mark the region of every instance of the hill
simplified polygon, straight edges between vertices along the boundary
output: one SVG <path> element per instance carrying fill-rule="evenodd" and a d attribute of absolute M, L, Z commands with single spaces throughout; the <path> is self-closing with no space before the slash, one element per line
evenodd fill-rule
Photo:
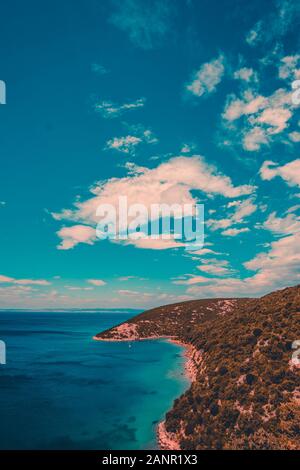
<path fill-rule="evenodd" d="M 187 365 L 192 385 L 182 396 L 175 400 L 173 407 L 167 414 L 164 422 L 158 425 L 158 435 L 161 448 L 176 449 L 300 449 L 300 370 L 292 361 L 292 343 L 300 338 L 300 285 L 274 292 L 258 299 L 209 299 L 185 302 L 156 308 L 143 313 L 120 325 L 96 335 L 94 339 L 108 341 L 140 340 L 150 338 L 166 337 L 186 345 L 189 358 Z"/>

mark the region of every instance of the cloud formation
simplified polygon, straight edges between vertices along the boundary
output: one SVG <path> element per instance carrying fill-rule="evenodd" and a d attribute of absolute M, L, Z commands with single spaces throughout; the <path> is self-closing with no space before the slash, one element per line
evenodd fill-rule
<path fill-rule="evenodd" d="M 286 57 L 281 58 L 281 62 L 279 66 L 278 72 L 279 78 L 283 79 L 284 80 L 295 80 L 300 78 L 300 54 L 295 54 L 297 55 L 284 56 Z"/>
<path fill-rule="evenodd" d="M 259 295 L 283 286 L 292 285 L 300 281 L 299 265 L 300 259 L 299 248 L 300 234 L 298 233 L 280 239 L 272 243 L 269 251 L 265 253 L 260 253 L 251 260 L 245 263 L 245 267 L 251 271 L 257 271 L 254 275 L 247 276 L 243 279 L 238 277 L 214 278 L 209 278 L 201 280 L 201 285 L 197 285 L 189 287 L 186 292 L 188 295 L 213 297 L 220 296 L 238 296 Z"/>
<path fill-rule="evenodd" d="M 135 150 L 138 145 L 143 144 L 155 144 L 159 141 L 153 134 L 151 130 L 147 129 L 142 131 L 137 129 L 137 135 L 130 135 L 119 137 L 115 137 L 107 141 L 105 148 L 107 150 L 113 150 L 129 155 L 135 155 Z"/>
<path fill-rule="evenodd" d="M 201 65 L 200 69 L 196 72 L 194 74 L 191 82 L 186 85 L 186 90 L 194 96 L 199 97 L 209 94 L 215 91 L 218 85 L 221 81 L 224 74 L 225 69 L 224 62 L 225 60 L 223 55 L 220 55 L 219 57 Z"/>
<path fill-rule="evenodd" d="M 278 41 L 290 31 L 297 27 L 300 16 L 300 7 L 299 2 L 292 0 L 275 0 L 275 8 L 270 8 L 270 13 L 263 18 L 256 22 L 252 29 L 246 34 L 246 42 L 252 47 L 262 43 L 268 44 L 272 40 Z"/>
<path fill-rule="evenodd" d="M 233 237 L 239 235 L 241 233 L 249 232 L 251 230 L 247 227 L 243 227 L 245 228 L 233 228 L 227 229 L 222 232 L 222 235 Z"/>
<path fill-rule="evenodd" d="M 282 235 L 294 234 L 300 232 L 300 217 L 295 215 L 294 213 L 289 213 L 284 217 L 278 217 L 276 213 L 272 212 L 262 226 L 266 229 L 274 233 Z"/>
<path fill-rule="evenodd" d="M 233 209 L 233 212 L 225 217 L 220 219 L 207 219 L 207 226 L 213 231 L 219 230 L 223 230 L 220 234 L 227 236 L 234 236 L 250 230 L 243 227 L 237 228 L 236 227 L 232 228 L 232 226 L 239 224 L 244 223 L 245 219 L 252 215 L 257 210 L 257 206 L 254 202 L 253 198 L 248 198 L 243 201 L 239 200 L 233 201 L 227 205 L 227 209 Z"/>
<path fill-rule="evenodd" d="M 280 166 L 276 163 L 272 161 L 265 161 L 260 169 L 260 175 L 263 180 L 267 180 L 269 181 L 277 176 L 282 178 L 289 186 L 300 186 L 300 159 L 297 159 L 290 162 Z"/>
<path fill-rule="evenodd" d="M 295 110 L 292 100 L 292 92 L 283 88 L 277 89 L 274 93 L 269 96 L 264 96 L 249 88 L 249 89 L 243 92 L 240 98 L 233 94 L 229 96 L 224 110 L 223 117 L 226 126 L 234 132 L 241 138 L 244 149 L 248 151 L 258 151 L 264 145 L 270 144 L 275 138 L 281 134 L 288 128 L 291 119 Z M 240 128 L 235 122 L 239 120 Z"/>
<path fill-rule="evenodd" d="M 173 8 L 172 3 L 168 0 L 113 0 L 114 11 L 109 21 L 122 31 L 127 33 L 132 43 L 136 46 L 146 50 L 152 49 L 160 46 L 170 32 L 172 25 L 172 14 Z"/>
<path fill-rule="evenodd" d="M 43 286 L 47 286 L 51 284 L 49 281 L 42 279 L 32 280 L 34 279 L 18 279 L 11 277 L 3 275 L 0 275 L 0 283 L 11 284 L 22 286 L 30 285 Z"/>
<path fill-rule="evenodd" d="M 92 285 L 98 287 L 106 285 L 106 282 L 100 279 L 88 279 L 87 282 Z"/>
<path fill-rule="evenodd" d="M 242 67 L 234 72 L 234 76 L 233 74 L 234 79 L 243 81 L 248 83 L 251 82 L 257 82 L 258 80 L 257 73 L 252 69 L 254 68 Z"/>
<path fill-rule="evenodd" d="M 83 225 L 73 225 L 73 226 L 61 228 L 56 234 L 62 239 L 62 241 L 57 248 L 61 250 L 67 250 L 71 249 L 80 243 L 93 244 L 96 240 L 96 236 L 95 229 L 89 226 Z"/>
<path fill-rule="evenodd" d="M 213 165 L 208 165 L 203 157 L 197 155 L 192 157 L 174 157 L 152 169 L 130 165 L 129 175 L 122 178 L 113 178 L 98 183 L 91 188 L 92 197 L 84 201 L 76 201 L 73 209 L 65 209 L 53 215 L 56 220 L 65 220 L 81 224 L 70 227 L 64 227 L 57 232 L 62 241 L 59 249 L 69 249 L 80 243 L 92 244 L 96 241 L 95 228 L 100 219 L 96 214 L 98 206 L 102 204 L 111 204 L 118 210 L 120 195 L 127 196 L 128 206 L 138 203 L 144 205 L 150 212 L 151 204 L 194 204 L 198 203 L 198 198 L 192 195 L 193 190 L 199 190 L 205 198 L 208 195 L 218 195 L 227 198 L 235 198 L 250 194 L 255 191 L 255 187 L 250 185 L 243 185 L 235 186 L 229 177 L 221 173 Z M 147 240 L 141 239 L 125 241 L 139 248 L 161 249 L 162 246 L 168 248 L 180 246 L 178 242 L 171 240 Z M 244 206 L 241 204 L 240 212 Z"/>
<path fill-rule="evenodd" d="M 278 238 L 269 244 L 266 251 L 258 253 L 251 259 L 243 263 L 244 266 L 250 273 L 243 278 L 230 276 L 226 276 L 226 272 L 218 274 L 218 270 L 206 270 L 207 274 L 214 274 L 216 277 L 200 277 L 189 275 L 188 279 L 179 283 L 189 285 L 186 294 L 197 296 L 223 296 L 230 295 L 234 296 L 257 295 L 279 288 L 283 286 L 292 285 L 300 281 L 300 273 L 299 269 L 300 261 L 299 242 L 300 244 L 300 217 L 295 215 L 294 211 L 299 210 L 299 205 L 292 207 L 284 217 L 280 217 L 274 212 L 269 215 L 263 224 L 263 228 L 276 236 Z M 218 267 L 226 266 L 221 263 L 213 263 Z"/>
<path fill-rule="evenodd" d="M 120 116 L 124 114 L 125 112 L 135 110 L 144 107 L 146 101 L 145 98 L 141 98 L 129 103 L 126 103 L 119 105 L 110 101 L 103 101 L 99 103 L 95 104 L 94 108 L 96 112 L 99 112 L 104 118 L 109 119 L 115 118 Z"/>

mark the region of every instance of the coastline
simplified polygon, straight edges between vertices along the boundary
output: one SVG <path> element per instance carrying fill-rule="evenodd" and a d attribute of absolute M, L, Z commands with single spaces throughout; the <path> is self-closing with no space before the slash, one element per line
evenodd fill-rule
<path fill-rule="evenodd" d="M 97 334 L 95 339 L 117 341 L 165 340 L 180 345 L 180 360 L 176 362 L 177 376 L 183 376 L 182 370 L 184 365 L 185 383 L 169 397 L 175 401 L 165 401 L 158 414 L 162 418 L 156 425 L 156 448 L 174 451 L 182 449 L 260 449 L 264 448 L 286 450 L 299 449 L 297 427 L 299 420 L 299 404 L 298 369 L 295 365 L 292 345 L 299 330 L 300 285 L 276 291 L 259 298 L 205 299 L 158 307 L 145 312 L 121 324 Z M 166 362 L 164 367 L 170 369 L 170 363 Z"/>
<path fill-rule="evenodd" d="M 138 338 L 134 335 L 131 337 L 129 336 L 125 338 L 105 338 L 94 336 L 93 339 L 97 341 L 118 342 L 127 342 L 146 341 L 164 339 L 183 348 L 184 366 L 183 372 L 186 379 L 189 381 L 190 385 L 196 380 L 197 374 L 197 366 L 202 360 L 202 355 L 192 344 L 186 343 L 174 336 L 153 335 L 148 337 Z M 156 437 L 159 449 L 164 450 L 181 450 L 177 434 L 168 432 L 165 427 L 165 419 L 157 424 L 156 431 Z"/>
<path fill-rule="evenodd" d="M 176 344 L 184 348 L 184 352 L 183 355 L 185 359 L 184 366 L 184 374 L 190 383 L 190 385 L 196 380 L 197 376 L 197 363 L 202 361 L 202 355 L 192 344 L 186 343 L 178 339 L 173 338 L 169 336 L 168 341 L 174 344 Z M 179 440 L 180 430 L 176 433 L 172 433 L 167 431 L 165 425 L 165 420 L 164 420 L 157 424 L 156 432 L 158 445 L 161 450 L 181 450 Z M 162 338 L 159 337 L 155 339 Z"/>
<path fill-rule="evenodd" d="M 202 358 L 201 354 L 192 344 L 184 342 L 180 340 L 173 337 L 167 337 L 168 341 L 184 348 L 184 354 L 185 359 L 184 370 L 186 378 L 192 383 L 192 382 L 196 381 L 197 373 L 197 361 L 201 362 Z M 155 339 L 162 338 L 159 337 Z"/>
<path fill-rule="evenodd" d="M 186 359 L 184 367 L 185 377 L 191 382 L 196 381 L 197 369 L 197 362 L 195 361 L 195 357 L 201 357 L 201 355 L 195 347 L 188 343 L 186 343 L 173 336 L 164 336 L 159 335 L 155 336 L 152 336 L 140 338 L 133 337 L 121 338 L 105 338 L 94 336 L 93 340 L 97 341 L 108 342 L 129 342 L 146 341 L 164 339 L 170 342 L 179 346 L 183 347 L 185 351 L 184 356 Z"/>

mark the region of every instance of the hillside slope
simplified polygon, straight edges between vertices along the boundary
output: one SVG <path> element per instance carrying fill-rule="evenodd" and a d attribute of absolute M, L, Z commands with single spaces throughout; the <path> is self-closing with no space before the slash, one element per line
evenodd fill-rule
<path fill-rule="evenodd" d="M 158 426 L 161 448 L 202 449 L 300 449 L 300 370 L 291 362 L 293 341 L 300 339 L 300 287 L 296 286 L 272 293 L 259 299 L 212 299 L 186 302 L 157 308 L 141 314 L 119 326 L 98 334 L 94 339 L 103 340 L 136 340 L 156 337 L 167 336 L 189 345 L 195 373 L 189 390 L 174 402 L 173 408 L 167 413 L 165 421 Z"/>

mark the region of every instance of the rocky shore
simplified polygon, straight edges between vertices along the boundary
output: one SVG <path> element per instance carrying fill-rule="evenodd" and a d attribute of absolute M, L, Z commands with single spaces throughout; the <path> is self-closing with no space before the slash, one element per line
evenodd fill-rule
<path fill-rule="evenodd" d="M 185 359 L 184 368 L 184 373 L 186 377 L 191 383 L 196 380 L 197 374 L 202 357 L 201 353 L 194 347 L 190 344 L 181 341 L 173 337 L 153 335 L 151 336 L 141 338 L 137 337 L 136 330 L 132 325 L 124 323 L 114 329 L 113 337 L 109 338 L 94 337 L 93 339 L 100 341 L 127 341 L 125 342 L 152 340 L 165 339 L 184 348 L 184 355 Z M 167 432 L 164 420 L 157 425 L 156 435 L 157 433 L 157 441 L 160 449 L 165 450 L 180 450 L 180 446 L 178 436 L 176 433 Z"/>
<path fill-rule="evenodd" d="M 147 311 L 118 326 L 97 334 L 94 339 L 105 341 L 137 341 L 164 338 L 185 348 L 185 373 L 190 382 L 190 387 L 182 396 L 175 400 L 172 408 L 157 428 L 157 438 L 160 448 L 169 450 L 234 449 L 299 449 L 300 395 L 299 378 L 300 368 L 295 366 L 293 344 L 300 339 L 300 285 L 272 293 L 258 299 L 207 299 L 164 306 Z"/>

